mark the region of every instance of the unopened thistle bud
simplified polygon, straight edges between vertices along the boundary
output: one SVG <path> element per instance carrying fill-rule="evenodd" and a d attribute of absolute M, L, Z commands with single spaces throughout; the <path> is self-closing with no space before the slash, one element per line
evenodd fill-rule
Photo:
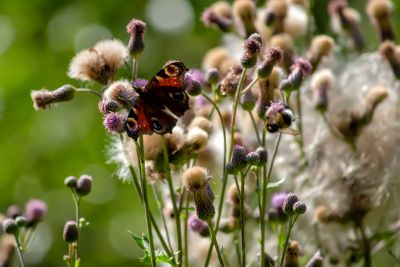
<path fill-rule="evenodd" d="M 76 186 L 76 193 L 80 196 L 84 196 L 88 195 L 91 191 L 92 186 L 92 182 L 93 180 L 91 176 L 87 175 L 82 175 L 78 180 Z"/>
<path fill-rule="evenodd" d="M 297 201 L 293 206 L 293 212 L 296 214 L 301 215 L 299 214 L 303 214 L 305 213 L 307 208 L 306 209 L 306 204 L 302 201 Z"/>
<path fill-rule="evenodd" d="M 22 211 L 20 207 L 16 205 L 12 205 L 7 208 L 7 212 L 6 213 L 8 218 L 10 218 L 14 219 L 19 216 L 22 215 Z"/>
<path fill-rule="evenodd" d="M 242 170 L 246 167 L 247 163 L 246 158 L 246 152 L 243 146 L 235 145 L 233 149 L 231 161 L 227 164 L 227 167 L 226 167 L 229 174 L 236 174 L 241 170 Z"/>
<path fill-rule="evenodd" d="M 144 33 L 146 32 L 147 28 L 146 23 L 140 20 L 136 19 L 132 19 L 128 24 L 126 27 L 127 31 L 131 36 L 128 45 L 128 50 L 131 56 L 134 57 L 142 53 L 144 49 L 145 46 L 144 41 Z"/>
<path fill-rule="evenodd" d="M 212 7 L 203 11 L 201 18 L 201 20 L 205 26 L 209 27 L 214 26 L 223 32 L 230 32 L 232 27 L 233 22 L 232 19 L 219 15 L 215 10 L 214 11 Z"/>
<path fill-rule="evenodd" d="M 135 105 L 137 97 L 137 95 L 134 90 L 130 82 L 128 81 L 118 81 L 113 83 L 105 90 L 104 94 L 104 98 L 107 100 L 113 100 L 123 107 L 129 110 L 129 109 Z"/>
<path fill-rule="evenodd" d="M 318 35 L 320 36 L 315 36 L 312 41 L 310 49 L 308 53 L 309 53 L 309 60 L 312 66 L 312 70 L 316 70 L 318 66 L 322 59 L 330 54 L 334 47 L 335 43 L 332 37 L 325 35 Z"/>
<path fill-rule="evenodd" d="M 196 166 L 186 170 L 183 174 L 183 182 L 187 190 L 193 194 L 193 198 L 196 208 L 196 213 L 199 219 L 205 221 L 209 221 L 214 217 L 215 213 L 215 209 L 213 204 L 214 196 L 211 190 L 209 183 L 209 178 L 206 169 Z"/>
<path fill-rule="evenodd" d="M 322 267 L 323 265 L 323 258 L 319 249 L 307 263 L 305 266 L 306 267 Z"/>
<path fill-rule="evenodd" d="M 207 223 L 206 223 L 202 220 L 201 220 L 195 215 L 193 215 L 189 217 L 188 222 L 189 229 L 194 232 L 196 232 L 200 234 L 201 236 L 205 237 L 209 236 L 209 229 Z"/>
<path fill-rule="evenodd" d="M 259 161 L 260 166 L 265 165 L 267 163 L 268 159 L 268 154 L 267 150 L 263 147 L 258 147 L 254 152 L 259 156 L 260 162 Z"/>
<path fill-rule="evenodd" d="M 76 88 L 71 85 L 63 85 L 63 86 L 53 91 L 49 91 L 45 89 L 40 90 L 31 92 L 31 97 L 33 101 L 33 105 L 35 110 L 44 109 L 48 108 L 53 104 L 59 102 L 63 102 L 71 100 L 74 98 Z"/>
<path fill-rule="evenodd" d="M 281 61 L 283 53 L 281 49 L 279 48 L 268 48 L 266 52 L 264 60 L 258 65 L 257 70 L 257 76 L 261 79 L 266 79 L 271 73 L 274 66 Z"/>
<path fill-rule="evenodd" d="M 64 227 L 63 234 L 63 239 L 68 243 L 73 243 L 77 241 L 79 237 L 79 229 L 77 223 L 74 221 L 67 221 Z"/>
<path fill-rule="evenodd" d="M 18 226 L 16 224 L 15 220 L 10 218 L 6 218 L 2 223 L 2 227 L 4 232 L 8 234 L 17 234 L 18 232 Z"/>
<path fill-rule="evenodd" d="M 247 37 L 256 32 L 255 25 L 254 27 L 254 22 L 256 18 L 256 6 L 254 2 L 253 1 L 243 0 L 236 0 L 233 4 L 233 13 L 236 18 L 240 21 L 243 27 L 244 32 L 244 36 Z"/>
<path fill-rule="evenodd" d="M 123 108 L 122 107 L 119 103 L 113 100 L 103 98 L 103 99 L 99 101 L 98 106 L 100 112 L 104 114 L 105 114 L 112 112 L 116 112 Z"/>
<path fill-rule="evenodd" d="M 388 40 L 394 40 L 395 38 L 394 30 L 390 21 L 390 14 L 392 10 L 392 3 L 388 0 L 370 0 L 367 5 L 367 12 L 371 20 L 375 27 L 381 42 Z"/>
<path fill-rule="evenodd" d="M 243 109 L 247 111 L 251 111 L 255 106 L 255 104 L 257 100 L 256 96 L 255 96 L 251 90 L 250 90 L 243 94 L 240 99 L 240 103 Z"/>
<path fill-rule="evenodd" d="M 46 203 L 40 200 L 36 199 L 32 199 L 27 202 L 25 209 L 25 215 L 28 221 L 28 226 L 33 226 L 42 221 L 47 213 L 48 209 Z"/>
<path fill-rule="evenodd" d="M 294 91 L 299 89 L 304 79 L 311 73 L 312 67 L 310 63 L 306 60 L 302 58 L 297 58 L 294 62 L 292 66 L 290 68 L 290 73 L 286 79 L 282 81 L 280 86 L 282 90 L 289 92 Z"/>
<path fill-rule="evenodd" d="M 331 70 L 327 69 L 324 69 L 317 72 L 312 76 L 311 83 L 311 87 L 313 94 L 313 98 L 315 109 L 323 113 L 327 110 L 328 104 L 328 92 L 331 88 L 334 80 L 334 76 Z"/>
<path fill-rule="evenodd" d="M 65 186 L 72 189 L 75 189 L 77 182 L 77 178 L 74 176 L 69 176 L 65 178 L 64 183 Z"/>
<path fill-rule="evenodd" d="M 400 80 L 400 53 L 396 53 L 396 45 L 391 41 L 386 41 L 382 43 L 381 44 L 379 50 L 380 53 L 382 57 L 388 61 L 390 65 L 397 80 Z"/>
<path fill-rule="evenodd" d="M 259 166 L 260 164 L 260 159 L 259 155 L 256 152 L 252 151 L 254 152 L 249 152 L 246 156 L 246 160 L 249 165 L 254 166 Z"/>
<path fill-rule="evenodd" d="M 293 210 L 294 204 L 299 201 L 297 195 L 293 193 L 289 193 L 286 197 L 283 204 L 282 208 L 285 214 L 289 215 L 290 216 L 295 214 L 295 212 Z"/>
<path fill-rule="evenodd" d="M 15 223 L 17 226 L 18 227 L 23 227 L 27 226 L 28 222 L 27 218 L 23 216 L 17 216 L 19 217 L 15 218 Z"/>
<path fill-rule="evenodd" d="M 104 117 L 103 124 L 109 133 L 121 133 L 125 132 L 125 126 L 127 115 L 127 114 L 115 112 L 107 113 Z"/>
<path fill-rule="evenodd" d="M 221 77 L 220 73 L 217 68 L 212 68 L 208 70 L 207 69 L 206 75 L 206 79 L 209 84 L 214 85 L 215 85 L 220 81 Z"/>
<path fill-rule="evenodd" d="M 241 58 L 241 64 L 243 68 L 251 68 L 256 64 L 258 55 L 259 55 L 262 45 L 259 38 L 255 35 L 251 35 L 250 37 L 245 40 L 243 46 L 244 48 L 244 52 Z"/>
<path fill-rule="evenodd" d="M 202 87 L 199 81 L 195 79 L 191 73 L 192 72 L 186 72 L 184 79 L 184 80 L 186 87 L 186 91 L 188 94 L 192 96 L 196 96 L 200 94 L 202 89 Z"/>

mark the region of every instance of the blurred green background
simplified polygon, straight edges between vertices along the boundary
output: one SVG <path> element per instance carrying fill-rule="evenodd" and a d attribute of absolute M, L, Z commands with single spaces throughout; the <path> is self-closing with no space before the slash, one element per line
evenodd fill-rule
<path fill-rule="evenodd" d="M 66 76 L 69 62 L 76 52 L 91 46 L 100 39 L 115 37 L 125 42 L 129 39 L 124 26 L 134 17 L 148 22 L 148 31 L 145 36 L 146 48 L 140 60 L 139 77 L 149 78 L 169 59 L 183 60 L 189 68 L 200 67 L 202 56 L 208 49 L 220 43 L 220 33 L 212 29 L 206 29 L 200 22 L 199 18 L 204 8 L 214 1 L 208 0 L 197 1 L 173 0 L 129 1 L 116 0 L 112 1 L 86 0 L 76 1 L 30 0 L 0 0 L 0 212 L 4 213 L 9 205 L 14 203 L 22 207 L 29 198 L 40 198 L 47 202 L 49 211 L 45 221 L 39 228 L 34 246 L 27 256 L 28 266 L 64 266 L 62 258 L 68 249 L 61 236 L 65 221 L 74 218 L 74 209 L 70 192 L 63 187 L 64 177 L 71 175 L 91 174 L 94 178 L 93 191 L 82 203 L 82 215 L 90 221 L 90 226 L 83 229 L 81 246 L 82 266 L 141 266 L 137 259 L 142 255 L 126 231 L 131 230 L 138 234 L 145 230 L 143 210 L 131 185 L 122 183 L 113 174 L 117 166 L 107 164 L 106 146 L 110 139 L 102 125 L 102 118 L 97 108 L 97 99 L 91 95 L 80 94 L 74 101 L 60 104 L 50 110 L 35 112 L 32 106 L 30 90 L 43 88 L 54 89 L 66 83 L 79 84 Z M 326 8 L 327 0 L 317 0 L 314 9 L 318 32 L 330 32 Z M 359 6 L 363 14 L 363 32 L 367 37 L 367 43 L 372 47 L 377 45 L 375 33 L 364 12 L 365 1 L 350 1 L 351 6 Z M 400 24 L 398 15 L 395 23 Z M 395 12 L 400 12 L 398 6 Z"/>

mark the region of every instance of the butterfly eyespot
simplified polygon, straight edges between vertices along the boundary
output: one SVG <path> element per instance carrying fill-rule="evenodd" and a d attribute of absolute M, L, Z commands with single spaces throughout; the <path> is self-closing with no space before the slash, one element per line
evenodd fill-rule
<path fill-rule="evenodd" d="M 180 72 L 180 71 L 179 67 L 178 67 L 174 65 L 170 65 L 165 68 L 165 73 L 169 76 L 177 76 Z"/>
<path fill-rule="evenodd" d="M 163 127 L 161 123 L 158 119 L 154 118 L 152 120 L 152 124 L 155 131 L 159 131 L 162 130 Z"/>
<path fill-rule="evenodd" d="M 182 101 L 184 98 L 184 96 L 182 92 L 172 92 L 174 93 L 169 93 L 169 96 L 173 99 L 178 101 Z"/>

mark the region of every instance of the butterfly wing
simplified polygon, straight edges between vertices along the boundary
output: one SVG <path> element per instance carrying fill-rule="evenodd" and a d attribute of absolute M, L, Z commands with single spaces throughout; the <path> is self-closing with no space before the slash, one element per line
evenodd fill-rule
<path fill-rule="evenodd" d="M 154 133 L 161 134 L 171 133 L 177 122 L 177 117 L 181 117 L 189 108 L 189 98 L 185 90 L 184 75 L 188 70 L 182 62 L 177 61 L 173 61 L 166 64 L 147 84 L 144 88 L 136 88 L 140 99 L 133 109 L 131 109 L 126 124 L 127 135 L 136 140 L 142 134 L 150 134 Z"/>

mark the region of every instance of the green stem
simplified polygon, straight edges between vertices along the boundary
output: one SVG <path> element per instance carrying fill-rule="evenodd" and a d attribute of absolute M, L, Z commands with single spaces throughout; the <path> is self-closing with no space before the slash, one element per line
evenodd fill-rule
<path fill-rule="evenodd" d="M 250 90 L 251 90 L 251 89 L 254 85 L 259 79 L 258 75 L 256 78 L 252 80 L 250 84 L 244 89 L 243 89 L 241 93 L 242 95 L 246 93 Z"/>
<path fill-rule="evenodd" d="M 136 141 L 136 150 L 139 152 L 138 163 L 140 171 L 140 175 L 142 186 L 142 194 L 145 211 L 146 222 L 149 239 L 150 246 L 151 260 L 151 266 L 156 267 L 156 261 L 154 243 L 151 223 L 150 214 L 150 210 L 148 201 L 147 192 L 146 173 L 144 163 L 144 159 L 143 154 L 144 156 L 143 145 L 143 136 L 139 136 L 139 145 Z"/>
<path fill-rule="evenodd" d="M 248 111 L 250 117 L 253 125 L 253 127 L 255 131 L 258 142 L 261 147 L 262 143 L 258 130 L 256 122 L 253 115 L 251 111 Z"/>
<path fill-rule="evenodd" d="M 81 233 L 80 222 L 80 196 L 79 196 L 75 193 L 73 189 L 71 189 L 75 206 L 75 212 L 76 222 L 78 229 L 78 238 L 74 247 L 75 251 L 75 260 L 76 262 L 79 258 L 79 242 Z"/>
<path fill-rule="evenodd" d="M 244 209 L 245 197 L 244 177 L 245 178 L 244 174 L 241 172 L 241 190 L 240 212 L 240 216 L 241 224 L 240 222 L 241 228 L 241 239 L 242 259 L 242 266 L 245 267 L 246 265 L 246 253 L 245 234 L 245 213 Z"/>
<path fill-rule="evenodd" d="M 137 78 L 138 66 L 138 56 L 134 56 L 132 59 L 132 79 L 134 82 Z"/>
<path fill-rule="evenodd" d="M 239 240 L 239 231 L 235 229 L 234 237 L 235 249 L 236 247 L 237 260 L 240 266 L 242 266 L 242 260 L 240 247 Z"/>
<path fill-rule="evenodd" d="M 288 232 L 287 232 L 283 248 L 280 264 L 280 267 L 283 267 L 284 261 L 285 256 L 290 237 L 291 231 L 298 217 L 298 215 L 294 215 L 294 217 L 290 216 L 289 219 L 288 228 Z"/>
<path fill-rule="evenodd" d="M 86 92 L 91 93 L 101 98 L 102 98 L 102 94 L 94 90 L 86 88 L 78 88 L 74 90 L 77 92 Z"/>
<path fill-rule="evenodd" d="M 361 234 L 363 248 L 364 266 L 365 267 L 371 267 L 372 263 L 371 258 L 371 248 L 369 240 L 367 236 L 362 222 L 360 222 L 357 227 L 358 227 Z"/>
<path fill-rule="evenodd" d="M 73 252 L 74 248 L 73 247 L 73 243 L 68 243 L 68 259 L 67 263 L 68 267 L 74 267 L 73 264 Z"/>
<path fill-rule="evenodd" d="M 17 233 L 15 234 L 14 235 L 16 244 L 15 244 L 17 251 L 18 257 L 20 262 L 20 266 L 23 267 L 25 266 L 23 256 L 21 249 L 21 245 L 18 238 L 18 233 Z"/>
<path fill-rule="evenodd" d="M 207 222 L 211 236 L 211 242 L 215 247 L 217 254 L 220 265 L 220 266 L 224 267 L 225 266 L 224 264 L 223 257 L 222 257 L 220 249 L 216 238 L 216 234 L 212 225 L 211 220 L 208 220 Z"/>
<path fill-rule="evenodd" d="M 162 135 L 161 137 L 162 141 L 162 145 L 164 164 L 164 169 L 166 173 L 168 185 L 171 197 L 171 199 L 173 207 L 174 216 L 176 224 L 177 237 L 178 247 L 178 266 L 182 266 L 182 253 L 183 255 L 182 246 L 181 225 L 180 218 L 180 214 L 178 210 L 174 188 L 169 163 L 168 153 L 166 145 L 165 139 Z"/>
<path fill-rule="evenodd" d="M 302 113 L 302 109 L 301 96 L 301 92 L 299 88 L 296 95 L 296 96 L 298 112 L 299 117 L 297 121 L 297 123 L 300 134 L 299 138 L 301 157 L 303 160 L 307 160 L 305 159 L 304 144 L 304 137 L 303 130 Z"/>
<path fill-rule="evenodd" d="M 189 267 L 188 252 L 188 222 L 189 210 L 188 212 L 189 204 L 189 198 L 190 197 L 186 196 L 186 204 L 185 217 L 184 234 L 184 248 L 185 254 L 184 252 L 185 258 L 185 267 Z"/>

